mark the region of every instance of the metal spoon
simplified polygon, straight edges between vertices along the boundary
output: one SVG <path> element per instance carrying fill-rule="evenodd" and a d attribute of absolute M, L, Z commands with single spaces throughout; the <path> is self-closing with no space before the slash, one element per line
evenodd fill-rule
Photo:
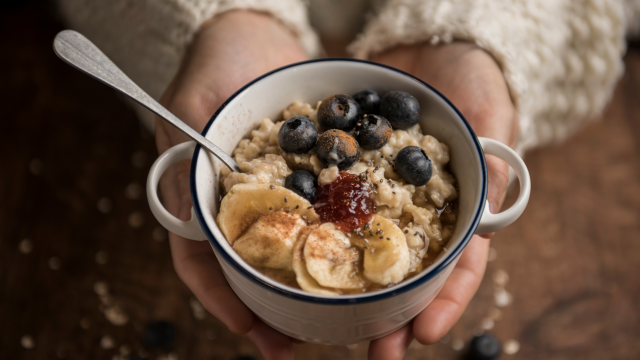
<path fill-rule="evenodd" d="M 145 92 L 130 79 L 103 53 L 91 42 L 80 33 L 70 30 L 64 30 L 57 34 L 54 40 L 54 52 L 63 60 L 74 67 L 119 91 L 134 100 L 177 128 L 208 150 L 233 171 L 241 172 L 236 161 L 206 138 L 190 127 L 166 109 Z"/>

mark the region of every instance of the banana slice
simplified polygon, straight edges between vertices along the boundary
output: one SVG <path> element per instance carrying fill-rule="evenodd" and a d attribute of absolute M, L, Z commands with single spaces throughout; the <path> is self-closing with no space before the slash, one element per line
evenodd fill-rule
<path fill-rule="evenodd" d="M 255 267 L 274 269 L 292 270 L 292 250 L 300 230 L 308 224 L 299 215 L 279 211 L 272 213 L 263 215 L 242 234 L 233 244 L 234 249 L 246 262 Z"/>
<path fill-rule="evenodd" d="M 293 214 L 298 214 L 311 223 L 317 223 L 319 218 L 309 202 L 295 193 L 283 187 L 266 184 L 249 183 L 234 185 L 221 202 L 220 209 L 217 219 L 218 225 L 229 243 L 233 245 L 234 241 L 252 224 L 258 220 L 260 216 L 281 210 L 289 210 Z"/>
<path fill-rule="evenodd" d="M 366 285 L 366 281 L 362 277 L 358 268 L 360 257 L 359 251 L 354 247 L 352 247 L 349 240 L 342 231 L 337 228 L 333 223 L 325 223 L 310 233 L 307 238 L 304 246 L 303 253 L 307 271 L 321 286 L 339 289 L 361 289 Z"/>
<path fill-rule="evenodd" d="M 353 235 L 351 240 L 356 246 L 364 248 L 364 276 L 369 280 L 381 285 L 386 285 L 401 282 L 409 271 L 410 265 L 410 257 L 409 250 L 405 236 L 398 226 L 393 222 L 379 215 L 375 215 L 369 228 L 363 231 L 365 236 Z"/>
<path fill-rule="evenodd" d="M 298 239 L 293 248 L 293 269 L 295 273 L 297 283 L 301 289 L 313 294 L 328 296 L 338 296 L 339 294 L 336 290 L 328 288 L 322 286 L 311 276 L 307 270 L 306 263 L 304 259 L 304 248 L 309 234 L 315 230 L 318 226 L 309 226 L 302 229 L 299 234 Z"/>

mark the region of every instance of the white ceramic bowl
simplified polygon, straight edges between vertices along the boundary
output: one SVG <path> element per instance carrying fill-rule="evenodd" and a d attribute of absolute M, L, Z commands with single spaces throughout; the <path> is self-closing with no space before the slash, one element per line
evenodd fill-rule
<path fill-rule="evenodd" d="M 460 193 L 458 223 L 445 253 L 432 265 L 420 274 L 389 288 L 365 294 L 334 297 L 318 296 L 276 282 L 256 271 L 239 257 L 225 239 L 215 220 L 218 212 L 221 162 L 192 142 L 178 145 L 161 155 L 151 168 L 147 189 L 151 209 L 161 224 L 174 233 L 195 240 L 209 240 L 230 285 L 242 301 L 267 324 L 285 334 L 301 340 L 325 344 L 352 344 L 381 337 L 394 331 L 407 323 L 427 306 L 438 293 L 473 234 L 493 232 L 515 221 L 526 207 L 530 190 L 529 176 L 525 165 L 515 152 L 494 140 L 478 139 L 459 111 L 440 93 L 424 82 L 399 70 L 366 61 L 346 59 L 322 59 L 295 64 L 275 70 L 252 81 L 227 100 L 213 116 L 203 131 L 204 135 L 223 150 L 230 154 L 242 138 L 258 125 L 263 118 L 280 119 L 282 110 L 294 101 L 314 103 L 336 93 L 354 93 L 363 89 L 374 89 L 381 93 L 393 90 L 403 90 L 417 98 L 422 108 L 421 125 L 423 131 L 450 146 L 451 158 L 450 166 L 458 182 Z M 195 216 L 189 221 L 180 221 L 168 213 L 159 201 L 156 191 L 160 176 L 174 162 L 193 157 L 191 168 L 191 193 Z M 486 152 L 500 157 L 512 166 L 520 179 L 521 193 L 515 205 L 500 214 L 491 214 L 486 206 L 487 176 L 483 147 Z"/>

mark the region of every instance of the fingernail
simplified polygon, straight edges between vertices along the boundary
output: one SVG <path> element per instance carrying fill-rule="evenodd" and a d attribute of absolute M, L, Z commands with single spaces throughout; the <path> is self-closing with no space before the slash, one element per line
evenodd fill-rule
<path fill-rule="evenodd" d="M 491 213 L 493 214 L 497 214 L 499 212 L 499 208 L 498 204 L 493 201 L 489 201 L 489 208 Z"/>

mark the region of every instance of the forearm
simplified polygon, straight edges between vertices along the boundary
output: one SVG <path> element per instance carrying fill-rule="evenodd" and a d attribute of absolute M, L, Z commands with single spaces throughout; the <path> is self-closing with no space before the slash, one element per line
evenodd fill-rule
<path fill-rule="evenodd" d="M 175 75 L 188 48 L 200 28 L 208 21 L 218 15 L 238 9 L 248 9 L 267 14 L 287 28 L 293 35 L 308 55 L 315 56 L 320 50 L 318 39 L 308 23 L 305 4 L 300 0 L 281 0 L 277 1 L 263 0 L 160 0 L 141 2 L 133 2 L 126 0 L 56 0 L 60 12 L 68 26 L 82 32 L 100 48 L 130 77 L 155 99 L 159 98 Z M 141 110 L 138 115 L 151 115 L 145 110 Z"/>

